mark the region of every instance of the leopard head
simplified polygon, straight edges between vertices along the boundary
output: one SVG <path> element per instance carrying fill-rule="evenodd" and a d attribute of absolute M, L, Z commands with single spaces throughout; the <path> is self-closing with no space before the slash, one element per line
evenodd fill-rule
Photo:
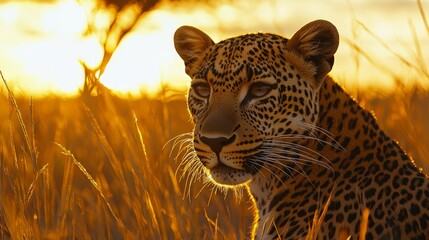
<path fill-rule="evenodd" d="M 332 67 L 339 40 L 338 32 L 332 24 L 323 20 L 317 20 L 304 26 L 289 39 L 277 35 L 260 33 L 238 36 L 216 43 L 205 33 L 191 26 L 182 26 L 175 32 L 174 41 L 176 50 L 185 63 L 185 71 L 192 79 L 188 95 L 188 107 L 194 123 L 194 150 L 214 182 L 223 185 L 240 185 L 252 180 L 253 176 L 263 168 L 269 168 L 276 164 L 276 156 L 285 153 L 287 147 L 277 148 L 279 142 L 290 142 L 289 146 L 294 146 L 292 142 L 311 133 L 318 118 L 319 107 L 318 102 L 320 86 Z"/>

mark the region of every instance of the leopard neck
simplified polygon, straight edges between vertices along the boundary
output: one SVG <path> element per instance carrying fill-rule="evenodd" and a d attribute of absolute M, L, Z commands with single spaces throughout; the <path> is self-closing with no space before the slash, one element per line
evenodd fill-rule
<path fill-rule="evenodd" d="M 298 199 L 309 199 L 308 208 L 310 210 L 317 198 L 319 208 L 323 208 L 335 189 L 336 181 L 339 176 L 344 175 L 345 169 L 358 165 L 365 161 L 373 160 L 376 156 L 372 153 L 366 155 L 362 158 L 355 157 L 366 148 L 365 144 L 376 144 L 373 142 L 363 143 L 355 139 L 373 139 L 377 137 L 379 141 L 392 141 L 379 128 L 372 114 L 364 109 L 354 100 L 336 83 L 327 76 L 319 92 L 319 117 L 316 125 L 318 130 L 314 133 L 319 140 L 304 141 L 305 146 L 315 152 L 314 157 L 329 164 L 331 169 L 314 164 L 300 166 L 297 172 L 285 176 L 285 172 L 280 169 L 262 169 L 249 184 L 248 189 L 253 198 L 258 214 L 255 219 L 254 230 L 257 239 L 269 237 L 273 229 L 286 220 L 297 219 L 297 216 L 279 216 L 273 209 L 293 208 L 293 204 L 299 204 Z M 398 146 L 395 146 L 399 155 L 403 154 Z M 356 129 L 355 126 L 362 126 L 362 129 Z"/>
<path fill-rule="evenodd" d="M 326 77 L 323 85 L 321 86 L 319 94 L 319 115 L 316 126 L 318 130 L 313 133 L 319 140 L 313 140 L 303 139 L 298 143 L 308 149 L 315 154 L 308 153 L 315 158 L 325 162 L 335 170 L 339 167 L 339 159 L 344 158 L 353 148 L 349 135 L 352 134 L 349 129 L 355 126 L 344 126 L 343 122 L 352 117 L 344 115 L 345 112 L 352 111 L 367 118 L 373 120 L 374 126 L 371 127 L 371 132 L 378 128 L 372 115 L 366 111 L 355 101 L 336 83 L 330 77 Z M 325 178 L 333 178 L 337 173 L 319 165 L 300 165 L 299 170 L 292 172 L 286 176 L 282 169 L 271 169 L 265 168 L 255 175 L 254 179 L 249 185 L 249 191 L 254 198 L 259 211 L 271 203 L 274 195 L 278 194 L 277 190 L 279 189 L 286 189 L 288 185 L 297 183 L 298 182 L 307 187 L 317 190 L 321 176 Z M 356 118 L 356 124 L 364 120 L 360 118 Z M 303 183 L 312 181 L 312 185 Z M 364 132 L 369 132 L 369 128 Z M 264 210 L 268 212 L 270 208 Z M 292 165 L 287 167 L 293 167 Z"/>

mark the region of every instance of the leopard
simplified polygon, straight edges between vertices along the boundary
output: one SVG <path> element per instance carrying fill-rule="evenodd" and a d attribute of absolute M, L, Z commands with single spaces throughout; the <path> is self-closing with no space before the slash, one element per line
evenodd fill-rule
<path fill-rule="evenodd" d="M 191 164 L 200 164 L 206 177 L 213 183 L 222 188 L 245 188 L 254 207 L 255 215 L 249 235 L 250 239 L 307 239 L 311 233 L 314 239 L 429 239 L 429 178 L 405 152 L 399 144 L 381 129 L 374 114 L 363 107 L 340 86 L 329 74 L 334 64 L 334 56 L 338 48 L 340 38 L 337 28 L 329 21 L 320 19 L 305 24 L 289 38 L 270 33 L 255 32 L 233 37 L 215 43 L 207 34 L 197 28 L 187 25 L 179 27 L 174 34 L 174 46 L 185 66 L 185 72 L 191 79 L 187 97 L 187 105 L 193 127 L 191 148 L 196 160 Z M 190 171 L 197 169 L 190 167 Z"/>

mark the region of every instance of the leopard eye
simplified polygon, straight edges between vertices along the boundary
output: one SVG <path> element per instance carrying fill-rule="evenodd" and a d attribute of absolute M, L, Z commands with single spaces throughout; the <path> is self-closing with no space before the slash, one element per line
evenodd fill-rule
<path fill-rule="evenodd" d="M 261 82 L 258 82 L 251 85 L 248 92 L 248 95 L 253 98 L 258 98 L 266 96 L 273 88 L 273 86 L 269 84 Z"/>
<path fill-rule="evenodd" d="M 211 90 L 210 89 L 210 85 L 208 83 L 204 83 L 200 82 L 201 83 L 196 83 L 191 86 L 195 93 L 200 97 L 204 98 L 208 98 L 210 95 Z"/>

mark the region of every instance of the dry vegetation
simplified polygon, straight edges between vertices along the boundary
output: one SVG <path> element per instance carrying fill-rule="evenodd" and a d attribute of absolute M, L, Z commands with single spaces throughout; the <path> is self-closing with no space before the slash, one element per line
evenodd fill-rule
<path fill-rule="evenodd" d="M 0 98 L 0 180 L 1 184 L 0 199 L 0 239 L 11 235 L 16 239 L 48 238 L 105 239 L 226 239 L 242 239 L 248 231 L 251 218 L 249 209 L 251 205 L 245 198 L 238 202 L 232 195 L 212 194 L 206 187 L 196 196 L 203 186 L 198 182 L 192 186 L 190 197 L 183 194 L 185 181 L 178 182 L 175 172 L 178 165 L 170 154 L 171 145 L 162 146 L 176 135 L 191 131 L 191 126 L 183 96 L 153 99 L 124 100 L 106 93 L 96 97 L 68 99 L 52 97 L 34 100 L 22 98 L 17 99 L 3 94 Z M 428 169 L 429 126 L 426 115 L 429 110 L 429 92 L 417 87 L 407 90 L 398 87 L 397 92 L 380 94 L 375 97 L 367 97 L 364 92 L 360 93 L 361 101 L 369 108 L 374 110 L 379 122 L 388 133 L 395 137 L 420 165 Z"/>
<path fill-rule="evenodd" d="M 165 93 L 154 99 L 145 98 L 126 100 L 118 98 L 106 91 L 98 96 L 67 99 L 52 97 L 41 99 L 15 98 L 5 90 L 0 96 L 0 239 L 134 239 L 242 239 L 247 237 L 252 219 L 249 202 L 245 196 L 239 201 L 231 194 L 212 194 L 211 189 L 203 188 L 203 184 L 197 181 L 192 187 L 190 196 L 184 194 L 186 181 L 178 181 L 181 171 L 178 164 L 170 154 L 171 144 L 164 146 L 172 137 L 191 131 L 192 127 L 186 108 L 184 93 L 169 95 Z M 359 101 L 368 108 L 373 110 L 382 128 L 399 142 L 416 161 L 418 165 L 429 171 L 429 127 L 427 116 L 429 109 L 429 91 L 417 86 L 406 88 L 398 81 L 398 86 L 394 92 L 369 94 L 363 90 L 358 92 Z"/>
<path fill-rule="evenodd" d="M 176 100 L 149 99 L 123 100 L 107 94 L 96 97 L 89 98 L 63 99 L 55 97 L 31 101 L 19 98 L 15 106 L 13 98 L 2 95 L 0 101 L 0 145 L 0 178 L 1 182 L 0 203 L 0 240 L 10 235 L 17 239 L 49 238 L 104 239 L 201 239 L 227 236 L 240 239 L 247 232 L 248 218 L 234 216 L 239 211 L 244 212 L 251 205 L 241 202 L 224 200 L 222 196 L 210 196 L 210 191 L 204 191 L 197 197 L 187 197 L 182 194 L 184 186 L 175 179 L 176 164 L 170 154 L 170 146 L 163 147 L 168 140 L 181 133 L 190 131 L 191 127 L 183 96 Z M 197 182 L 192 188 L 193 196 L 201 189 Z"/>

